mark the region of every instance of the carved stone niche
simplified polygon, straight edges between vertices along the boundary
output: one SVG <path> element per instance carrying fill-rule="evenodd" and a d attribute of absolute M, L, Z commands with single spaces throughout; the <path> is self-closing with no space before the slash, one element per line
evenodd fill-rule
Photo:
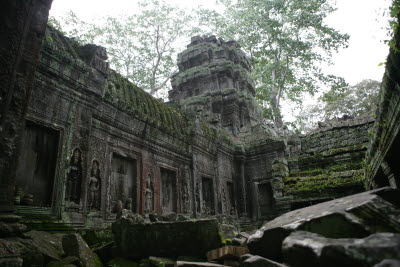
<path fill-rule="evenodd" d="M 228 199 L 229 203 L 227 213 L 231 215 L 236 215 L 236 206 L 235 199 L 234 188 L 234 184 L 231 182 L 227 182 L 227 187 Z"/>
<path fill-rule="evenodd" d="M 215 213 L 214 198 L 213 180 L 210 178 L 206 177 L 202 177 L 202 212 L 209 215 Z"/>
<path fill-rule="evenodd" d="M 154 209 L 154 184 L 150 173 L 147 177 L 146 180 L 145 196 L 144 205 L 144 211 L 145 213 L 149 213 L 153 211 Z"/>
<path fill-rule="evenodd" d="M 101 199 L 101 180 L 100 165 L 98 161 L 93 159 L 92 164 L 90 171 L 90 174 L 88 186 L 88 200 L 87 204 L 90 211 L 91 210 L 100 211 Z"/>
<path fill-rule="evenodd" d="M 160 173 L 161 191 L 160 189 L 161 202 L 162 212 L 165 213 L 173 212 L 177 212 L 177 186 L 176 182 L 177 180 L 176 171 L 171 170 L 163 168 L 160 168 Z"/>
<path fill-rule="evenodd" d="M 111 166 L 110 190 L 111 200 L 110 206 L 113 207 L 120 201 L 121 201 L 124 208 L 131 208 L 132 212 L 136 212 L 137 194 L 137 160 L 123 157 L 117 154 L 113 153 L 112 157 Z"/>
<path fill-rule="evenodd" d="M 49 207 L 51 206 L 53 188 L 56 169 L 59 137 L 59 132 L 55 130 L 27 121 L 24 132 L 19 160 L 19 164 L 16 171 L 16 190 L 14 202 L 18 205 Z"/>
<path fill-rule="evenodd" d="M 262 215 L 267 215 L 271 213 L 273 208 L 273 192 L 272 187 L 270 183 L 261 183 L 257 185 L 258 193 L 258 203 L 261 214 Z"/>
<path fill-rule="evenodd" d="M 65 195 L 65 199 L 69 206 L 77 206 L 80 204 L 81 196 L 81 191 L 83 171 L 83 167 L 82 152 L 79 148 L 75 148 L 72 153 L 69 164 L 67 172 L 66 184 Z"/>

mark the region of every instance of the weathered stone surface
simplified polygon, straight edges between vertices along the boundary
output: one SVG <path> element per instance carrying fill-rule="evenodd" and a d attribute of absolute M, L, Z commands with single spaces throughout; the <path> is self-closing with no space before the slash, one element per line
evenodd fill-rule
<path fill-rule="evenodd" d="M 124 221 L 128 222 L 132 224 L 144 224 L 145 222 L 144 218 L 139 214 L 134 213 L 131 211 L 124 209 L 117 215 L 117 219 L 122 219 L 122 221 Z"/>
<path fill-rule="evenodd" d="M 14 237 L 15 238 L 0 239 L 0 259 L 1 259 L 0 263 L 4 264 L 5 267 L 7 263 L 11 266 L 19 266 L 17 265 L 13 265 L 14 263 L 17 264 L 22 260 L 25 266 L 44 266 L 46 262 L 45 263 L 45 258 L 33 241 L 29 239 L 18 238 Z"/>
<path fill-rule="evenodd" d="M 288 150 L 290 151 L 288 162 L 289 171 L 288 175 L 279 174 L 279 171 L 284 174 L 285 169 L 283 165 L 274 165 L 275 169 L 272 176 L 282 179 L 275 179 L 271 181 L 274 189 L 274 193 L 278 214 L 283 214 L 289 211 L 313 205 L 322 202 L 358 193 L 364 191 L 364 166 L 363 162 L 369 142 L 370 132 L 374 123 L 374 118 L 368 115 L 355 118 L 346 118 L 327 122 L 325 126 L 317 129 L 305 135 L 291 135 L 288 139 Z"/>
<path fill-rule="evenodd" d="M 365 237 L 372 233 L 385 232 L 400 232 L 400 211 L 389 198 L 393 196 L 394 192 L 399 196 L 398 190 L 390 188 L 384 188 L 362 193 L 322 203 L 309 207 L 293 211 L 285 214 L 267 223 L 253 235 L 248 238 L 247 245 L 251 254 L 259 255 L 270 259 L 277 260 L 282 259 L 281 248 L 282 242 L 291 232 L 303 230 L 323 235 L 323 236 L 333 238 L 356 238 Z"/>
<path fill-rule="evenodd" d="M 32 239 L 33 243 L 39 250 L 44 256 L 46 261 L 53 261 L 60 260 L 64 253 L 62 246 L 61 239 L 62 241 L 62 235 L 58 234 L 52 234 L 42 231 L 37 231 L 33 230 L 28 232 L 23 235 L 26 237 Z"/>
<path fill-rule="evenodd" d="M 173 260 L 168 258 L 164 258 L 151 256 L 150 255 L 149 260 L 150 264 L 155 267 L 159 267 L 161 263 L 165 265 L 167 267 L 173 267 L 175 265 L 176 261 Z"/>
<path fill-rule="evenodd" d="M 237 238 L 233 238 L 232 241 L 232 245 L 238 246 L 242 246 L 246 241 L 247 239 L 243 237 L 239 237 Z"/>
<path fill-rule="evenodd" d="M 210 261 L 218 260 L 233 259 L 238 259 L 243 255 L 249 253 L 248 249 L 246 248 L 234 246 L 223 246 L 225 247 L 218 248 L 207 252 L 207 260 Z"/>
<path fill-rule="evenodd" d="M 99 258 L 96 254 L 92 252 L 86 243 L 83 239 L 79 234 L 69 234 L 63 236 L 62 240 L 62 244 L 64 251 L 67 256 L 74 256 L 79 258 L 82 263 L 84 267 L 96 267 L 103 266 Z"/>
<path fill-rule="evenodd" d="M 47 267 L 68 267 L 77 266 L 81 266 L 83 265 L 81 261 L 80 261 L 78 257 L 73 256 L 69 256 L 59 261 L 53 261 L 48 264 Z"/>
<path fill-rule="evenodd" d="M 241 267 L 286 267 L 286 265 L 267 259 L 260 256 L 255 256 L 248 254 L 246 256 L 241 259 Z"/>
<path fill-rule="evenodd" d="M 225 239 L 231 239 L 235 237 L 240 234 L 240 227 L 238 223 L 234 217 L 233 216 L 225 215 L 219 215 L 215 216 L 218 221 L 221 231 L 222 234 Z"/>
<path fill-rule="evenodd" d="M 400 234 L 386 233 L 382 233 L 374 234 L 363 239 L 332 239 L 323 237 L 317 234 L 301 231 L 293 233 L 284 240 L 282 247 L 285 261 L 292 267 L 302 267 L 325 266 L 329 267 L 340 266 L 346 267 L 355 266 L 371 266 L 385 259 L 400 259 Z"/>
<path fill-rule="evenodd" d="M 374 267 L 400 267 L 400 260 L 394 259 L 388 259 L 384 260 L 379 263 L 374 265 Z"/>
<path fill-rule="evenodd" d="M 204 262 L 195 262 L 181 261 L 177 261 L 175 266 L 178 267 L 221 267 L 225 265 L 216 264 L 214 263 Z"/>
<path fill-rule="evenodd" d="M 93 251 L 100 259 L 103 263 L 107 263 L 109 261 L 113 258 L 113 252 L 114 242 L 110 242 L 100 247 L 93 250 Z"/>
<path fill-rule="evenodd" d="M 400 180 L 399 176 L 400 166 L 397 159 L 400 158 L 400 149 L 399 151 L 400 137 L 399 133 L 400 127 L 400 116 L 400 92 L 399 88 L 400 84 L 400 57 L 398 50 L 400 47 L 400 31 L 394 31 L 390 52 L 387 58 L 385 66 L 386 67 L 382 82 L 379 102 L 376 114 L 376 122 L 373 129 L 366 159 L 366 186 L 370 189 L 386 186 L 390 186 L 400 188 Z M 396 23 L 400 22 L 397 16 L 395 19 Z"/>
<path fill-rule="evenodd" d="M 112 226 L 115 239 L 116 252 L 127 258 L 135 259 L 146 258 L 150 256 L 170 257 L 185 256 L 205 257 L 207 251 L 220 247 L 222 244 L 217 220 L 205 220 L 149 223 L 147 224 L 136 223 L 128 216 L 118 219 Z"/>

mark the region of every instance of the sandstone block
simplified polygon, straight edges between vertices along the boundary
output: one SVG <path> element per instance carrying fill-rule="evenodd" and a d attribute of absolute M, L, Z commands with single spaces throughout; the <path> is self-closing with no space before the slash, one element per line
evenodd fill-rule
<path fill-rule="evenodd" d="M 219 248 L 207 252 L 207 260 L 210 261 L 218 260 L 233 259 L 233 260 L 238 259 L 243 255 L 249 253 L 248 249 L 243 247 L 231 246 L 227 246 Z"/>
<path fill-rule="evenodd" d="M 347 238 L 339 239 L 326 238 L 314 233 L 300 231 L 293 233 L 284 240 L 282 249 L 285 261 L 292 267 L 303 267 L 324 266 L 328 267 L 341 266 L 345 267 L 358 266 L 372 266 L 380 262 L 385 259 L 400 259 L 400 234 L 388 233 L 378 233 L 362 239 L 351 239 Z"/>
<path fill-rule="evenodd" d="M 264 224 L 264 226 L 248 238 L 247 244 L 251 254 L 258 255 L 274 260 L 282 260 L 281 246 L 283 241 L 291 232 L 302 230 L 312 232 L 330 238 L 362 238 L 374 233 L 385 232 L 400 232 L 400 209 L 396 206 L 399 200 L 400 192 L 396 189 L 386 187 L 322 203 L 287 213 L 275 219 Z"/>

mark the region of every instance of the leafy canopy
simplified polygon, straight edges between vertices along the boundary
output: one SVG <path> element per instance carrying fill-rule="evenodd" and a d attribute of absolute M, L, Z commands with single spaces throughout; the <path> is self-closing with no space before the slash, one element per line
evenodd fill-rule
<path fill-rule="evenodd" d="M 333 87 L 319 98 L 317 103 L 308 107 L 307 109 L 302 110 L 301 114 L 296 119 L 295 127 L 301 132 L 306 132 L 316 127 L 318 121 L 331 121 L 329 120 L 340 118 L 346 115 L 352 117 L 356 117 L 364 115 L 374 115 L 378 104 L 379 94 L 381 86 L 381 83 L 374 80 L 366 79 L 352 86 L 340 86 Z"/>
<path fill-rule="evenodd" d="M 304 92 L 312 95 L 318 91 L 321 82 L 327 84 L 342 81 L 336 77 L 323 74 L 320 67 L 320 63 L 329 61 L 333 52 L 342 47 L 347 47 L 348 35 L 340 33 L 324 23 L 324 19 L 335 10 L 329 0 L 221 0 L 226 9 L 223 14 L 208 10 L 200 10 L 198 13 L 200 25 L 205 26 L 211 31 L 224 38 L 237 40 L 249 55 L 253 66 L 253 75 L 257 84 L 257 98 L 262 102 L 264 107 L 273 107 L 272 115 L 279 120 L 280 114 L 280 103 L 282 97 L 296 102 L 301 102 Z"/>
<path fill-rule="evenodd" d="M 190 37 L 191 33 L 190 23 L 191 17 L 179 8 L 168 5 L 164 0 L 143 0 L 138 3 L 138 9 L 136 13 L 128 16 L 111 17 L 109 16 L 104 18 L 100 21 L 87 22 L 80 19 L 72 11 L 65 17 L 58 21 L 54 18 L 50 18 L 50 23 L 58 29 L 64 31 L 64 33 L 75 38 L 83 44 L 92 43 L 105 47 L 107 50 L 111 67 L 153 95 L 162 89 L 168 89 L 169 85 L 169 79 L 174 71 L 176 71 L 176 51 L 184 50 L 178 45 L 188 43 L 181 39 L 185 37 Z"/>

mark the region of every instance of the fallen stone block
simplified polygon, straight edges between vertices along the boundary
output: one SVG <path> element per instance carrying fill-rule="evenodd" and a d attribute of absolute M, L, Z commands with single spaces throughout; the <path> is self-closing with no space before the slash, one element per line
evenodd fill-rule
<path fill-rule="evenodd" d="M 251 254 L 258 255 L 277 261 L 282 261 L 282 253 L 281 249 L 283 240 L 293 232 L 302 230 L 316 233 L 329 238 L 362 238 L 374 233 L 383 232 L 400 232 L 400 209 L 397 205 L 400 197 L 400 190 L 386 187 L 322 203 L 287 213 L 264 224 L 262 228 L 248 238 L 247 245 Z"/>
<path fill-rule="evenodd" d="M 245 243 L 247 239 L 243 237 L 239 238 L 233 238 L 232 241 L 232 245 L 237 246 L 243 246 Z"/>
<path fill-rule="evenodd" d="M 149 257 L 149 261 L 152 266 L 159 267 L 161 263 L 164 264 L 165 267 L 173 267 L 175 265 L 176 261 L 173 260 L 168 258 L 164 258 L 151 256 Z"/>
<path fill-rule="evenodd" d="M 112 224 L 112 230 L 114 234 L 115 242 L 115 247 L 114 251 L 121 257 L 132 259 L 139 259 L 148 258 L 149 256 L 166 257 L 191 256 L 204 258 L 207 252 L 211 250 L 222 246 L 222 242 L 217 221 L 215 219 L 211 220 L 206 220 L 167 222 L 159 222 L 143 224 L 136 223 L 127 216 L 120 216 L 122 217 Z"/>
<path fill-rule="evenodd" d="M 109 261 L 113 258 L 113 252 L 114 242 L 110 242 L 100 247 L 93 250 L 93 251 L 100 259 L 103 263 L 107 263 Z"/>
<path fill-rule="evenodd" d="M 23 266 L 21 265 L 17 265 L 18 263 L 23 261 L 24 266 L 46 266 L 45 258 L 38 248 L 32 240 L 16 237 L 10 237 L 8 238 L 0 239 L 0 260 L 1 266 Z"/>
<path fill-rule="evenodd" d="M 83 239 L 79 234 L 69 234 L 63 236 L 62 240 L 62 244 L 64 251 L 67 256 L 74 256 L 79 258 L 82 263 L 84 267 L 96 267 L 103 266 L 99 258 L 96 254 L 92 252 L 86 243 Z"/>
<path fill-rule="evenodd" d="M 287 267 L 286 265 L 267 259 L 260 256 L 256 256 L 250 255 L 241 261 L 241 266 L 244 267 Z"/>
<path fill-rule="evenodd" d="M 83 265 L 81 261 L 80 261 L 78 257 L 73 256 L 69 256 L 59 261 L 53 261 L 48 264 L 47 267 L 66 267 L 77 266 L 81 266 Z"/>
<path fill-rule="evenodd" d="M 400 260 L 394 259 L 386 259 L 379 263 L 374 265 L 373 267 L 400 267 Z"/>
<path fill-rule="evenodd" d="M 218 248 L 207 252 L 207 259 L 208 261 L 221 260 L 234 260 L 239 259 L 242 255 L 250 253 L 249 252 L 248 248 L 233 246 L 223 246 L 225 247 Z"/>
<path fill-rule="evenodd" d="M 224 265 L 217 264 L 213 263 L 205 262 L 195 262 L 181 261 L 177 261 L 176 263 L 176 267 L 223 267 Z"/>
<path fill-rule="evenodd" d="M 388 233 L 378 233 L 362 239 L 338 239 L 326 238 L 314 233 L 300 231 L 293 233 L 284 240 L 282 248 L 285 261 L 292 267 L 312 267 L 323 266 L 330 267 L 341 266 L 345 267 L 358 266 L 362 267 L 372 266 L 380 262 L 385 259 L 400 259 L 400 234 Z"/>
<path fill-rule="evenodd" d="M 60 261 L 64 253 L 61 242 L 63 235 L 57 234 L 51 234 L 47 232 L 33 230 L 23 234 L 25 238 L 31 239 L 33 243 L 43 255 L 45 257 L 45 261 Z"/>

